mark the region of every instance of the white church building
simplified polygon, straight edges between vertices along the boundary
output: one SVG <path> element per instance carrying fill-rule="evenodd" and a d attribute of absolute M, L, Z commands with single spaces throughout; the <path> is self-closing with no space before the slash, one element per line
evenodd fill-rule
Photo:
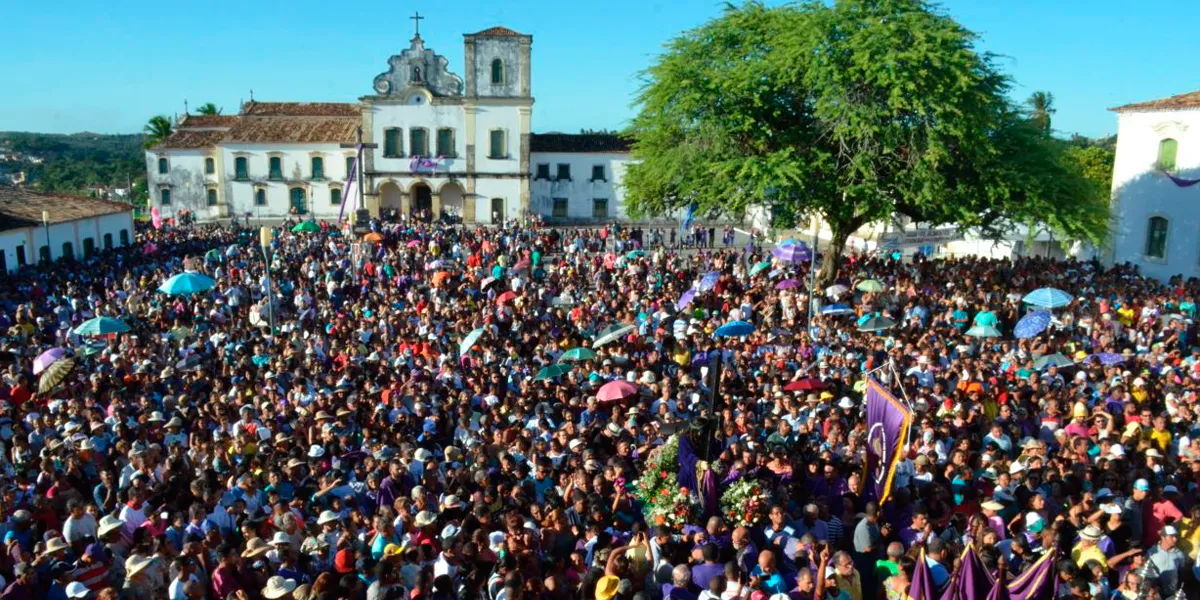
<path fill-rule="evenodd" d="M 1200 276 L 1200 186 L 1195 185 L 1200 182 L 1200 90 L 1162 99 L 1124 105 L 1112 109 L 1118 116 L 1117 140 L 1112 185 L 1112 234 L 1108 247 L 1095 254 L 1106 264 L 1134 263 L 1146 275 L 1165 280 L 1177 275 L 1187 278 Z"/>
<path fill-rule="evenodd" d="M 386 211 L 460 217 L 465 222 L 489 223 L 536 213 L 555 220 L 623 219 L 621 180 L 630 157 L 628 141 L 615 135 L 531 134 L 533 114 L 531 37 L 501 26 L 464 36 L 464 77 L 449 71 L 447 58 L 425 47 L 418 30 L 408 48 L 389 58 L 387 70 L 375 77 L 370 92 L 354 103 L 248 101 L 235 116 L 182 115 L 172 136 L 145 152 L 152 202 L 166 218 L 186 210 L 201 220 L 233 217 L 280 218 L 290 215 L 311 215 L 319 219 L 335 219 L 342 211 L 350 219 L 357 204 L 357 183 L 364 180 L 364 205 L 374 216 Z M 350 177 L 360 133 L 364 156 L 361 177 Z"/>

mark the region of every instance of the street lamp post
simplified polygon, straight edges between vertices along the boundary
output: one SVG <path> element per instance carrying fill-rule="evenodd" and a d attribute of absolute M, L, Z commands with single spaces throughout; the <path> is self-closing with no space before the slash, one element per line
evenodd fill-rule
<path fill-rule="evenodd" d="M 272 289 L 272 281 L 270 259 L 270 247 L 273 237 L 272 229 L 267 226 L 260 226 L 260 244 L 263 252 L 266 276 L 266 284 L 267 306 L 271 335 L 273 336 L 275 332 L 274 303 Z"/>
<path fill-rule="evenodd" d="M 51 258 L 52 252 L 50 241 L 49 214 L 47 210 L 42 210 L 42 219 L 45 230 L 46 238 L 46 249 L 47 251 L 43 261 L 49 263 Z"/>

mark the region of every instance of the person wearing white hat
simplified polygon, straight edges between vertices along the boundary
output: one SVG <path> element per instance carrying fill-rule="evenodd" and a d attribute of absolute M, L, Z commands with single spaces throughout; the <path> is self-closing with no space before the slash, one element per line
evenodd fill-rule
<path fill-rule="evenodd" d="M 1160 531 L 1158 543 L 1151 547 L 1147 555 L 1147 559 L 1156 575 L 1155 579 L 1162 598 L 1173 598 L 1182 587 L 1184 582 L 1183 576 L 1190 571 L 1187 568 L 1188 558 L 1178 547 L 1179 531 L 1174 525 L 1166 525 Z"/>
<path fill-rule="evenodd" d="M 1078 565 L 1083 565 L 1092 560 L 1097 561 L 1107 573 L 1108 567 L 1108 559 L 1099 546 L 1099 542 L 1104 536 L 1104 532 L 1094 525 L 1087 525 L 1079 534 L 1079 541 L 1071 551 L 1071 560 Z"/>
<path fill-rule="evenodd" d="M 285 600 L 291 598 L 293 593 L 297 586 L 297 581 L 276 575 L 269 578 L 266 585 L 262 590 L 262 597 L 267 600 Z"/>

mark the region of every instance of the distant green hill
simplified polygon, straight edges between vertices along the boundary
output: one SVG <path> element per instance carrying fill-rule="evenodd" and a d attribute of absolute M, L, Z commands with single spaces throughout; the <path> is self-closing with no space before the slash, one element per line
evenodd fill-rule
<path fill-rule="evenodd" d="M 0 132 L 0 153 L 21 155 L 18 159 L 9 158 L 3 165 L 8 171 L 26 171 L 28 186 L 44 192 L 86 194 L 96 186 L 128 187 L 130 183 L 141 181 L 140 189 L 144 190 L 145 169 L 142 146 L 145 137 L 140 134 L 99 134 L 87 132 L 72 134 L 50 134 L 27 132 Z"/>

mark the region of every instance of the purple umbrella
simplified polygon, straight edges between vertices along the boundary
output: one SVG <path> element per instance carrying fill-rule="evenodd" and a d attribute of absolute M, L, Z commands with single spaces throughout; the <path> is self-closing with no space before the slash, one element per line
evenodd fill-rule
<path fill-rule="evenodd" d="M 697 294 L 697 288 L 691 288 L 683 293 L 677 301 L 677 310 L 681 311 L 691 304 Z"/>
<path fill-rule="evenodd" d="M 714 288 L 719 278 L 719 272 L 707 272 L 702 278 L 699 285 L 699 291 L 707 291 Z"/>
<path fill-rule="evenodd" d="M 1123 355 L 1115 353 L 1098 353 L 1090 357 L 1089 360 L 1094 359 L 1099 361 L 1101 365 L 1108 366 L 1122 363 L 1126 360 Z"/>
<path fill-rule="evenodd" d="M 69 355 L 67 350 L 60 347 L 56 347 L 44 352 L 33 360 L 33 374 L 38 375 L 56 361 L 63 359 Z"/>
<path fill-rule="evenodd" d="M 800 286 L 800 282 L 795 279 L 785 279 L 776 284 L 776 289 L 790 289 L 795 288 Z"/>
<path fill-rule="evenodd" d="M 803 245 L 786 244 L 777 247 L 772 251 L 772 255 L 783 262 L 792 263 L 798 263 L 811 261 L 812 257 L 812 252 L 808 247 Z"/>

